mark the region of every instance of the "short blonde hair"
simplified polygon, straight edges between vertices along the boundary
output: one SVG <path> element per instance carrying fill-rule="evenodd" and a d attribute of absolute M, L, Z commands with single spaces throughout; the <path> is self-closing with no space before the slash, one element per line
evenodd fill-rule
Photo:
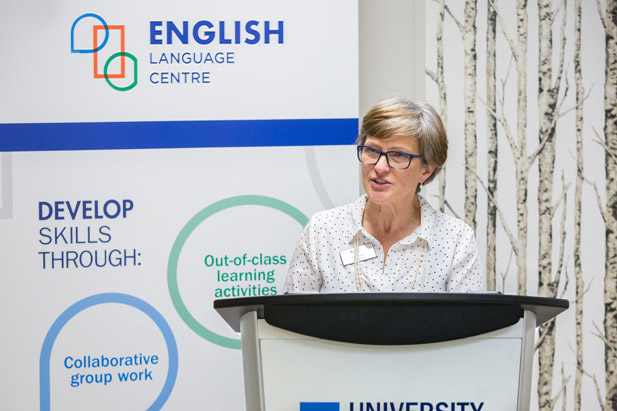
<path fill-rule="evenodd" d="M 425 101 L 400 97 L 396 97 L 381 101 L 371 108 L 364 117 L 356 143 L 361 146 L 369 136 L 381 139 L 385 139 L 398 135 L 413 137 L 417 139 L 420 153 L 413 153 L 422 155 L 422 161 L 426 164 L 435 166 L 435 170 L 424 183 L 430 183 L 441 170 L 447 158 L 448 143 L 446 133 L 440 117 L 434 108 Z"/>

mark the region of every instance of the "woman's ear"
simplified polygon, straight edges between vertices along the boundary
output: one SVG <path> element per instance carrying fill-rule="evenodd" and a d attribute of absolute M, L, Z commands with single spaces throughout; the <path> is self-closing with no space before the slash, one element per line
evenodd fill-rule
<path fill-rule="evenodd" d="M 423 167 L 421 175 L 421 184 L 431 176 L 435 169 L 435 165 L 428 164 L 424 164 Z"/>

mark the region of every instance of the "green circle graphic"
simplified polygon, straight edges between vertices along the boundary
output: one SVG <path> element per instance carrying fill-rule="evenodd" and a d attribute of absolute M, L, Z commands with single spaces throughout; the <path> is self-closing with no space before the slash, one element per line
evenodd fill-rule
<path fill-rule="evenodd" d="M 109 86 L 118 91 L 126 91 L 130 90 L 136 86 L 138 81 L 137 76 L 137 58 L 133 54 L 126 52 L 117 52 L 109 57 L 104 66 L 104 77 Z M 127 57 L 133 61 L 134 71 L 134 81 L 129 85 L 125 87 L 120 87 L 113 84 L 110 79 L 108 73 L 108 69 L 111 62 L 118 57 Z"/>
<path fill-rule="evenodd" d="M 245 195 L 227 198 L 214 203 L 206 207 L 191 218 L 181 230 L 174 243 L 171 250 L 167 268 L 168 286 L 171 298 L 176 310 L 184 322 L 197 334 L 207 340 L 222 347 L 237 349 L 241 349 L 241 340 L 225 337 L 211 331 L 205 327 L 194 318 L 184 303 L 179 291 L 177 273 L 180 254 L 186 242 L 195 229 L 208 218 L 219 212 L 233 207 L 250 205 L 268 207 L 284 213 L 291 217 L 304 227 L 309 219 L 300 211 L 289 204 L 275 198 L 256 195 Z"/>

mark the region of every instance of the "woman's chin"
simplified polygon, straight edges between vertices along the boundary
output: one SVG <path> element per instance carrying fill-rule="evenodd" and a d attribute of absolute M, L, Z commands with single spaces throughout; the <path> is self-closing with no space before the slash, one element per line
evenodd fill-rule
<path fill-rule="evenodd" d="M 367 191 L 368 200 L 377 205 L 387 205 L 391 200 L 391 196 L 387 193 L 379 191 L 368 190 L 370 191 Z"/>

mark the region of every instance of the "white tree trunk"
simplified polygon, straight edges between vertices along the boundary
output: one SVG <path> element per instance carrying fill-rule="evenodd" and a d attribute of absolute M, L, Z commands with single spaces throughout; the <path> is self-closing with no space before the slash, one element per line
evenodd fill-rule
<path fill-rule="evenodd" d="M 487 288 L 492 291 L 496 289 L 496 238 L 497 206 L 491 199 L 497 200 L 497 171 L 498 153 L 497 120 L 493 114 L 497 112 L 496 97 L 496 33 L 497 21 L 496 10 L 491 4 L 491 0 L 487 0 L 487 12 L 486 72 L 487 136 L 487 163 L 488 167 L 487 184 L 487 241 L 486 264 Z"/>
<path fill-rule="evenodd" d="M 555 131 L 559 85 L 553 86 L 553 21 L 552 0 L 538 0 L 539 30 L 538 96 L 539 144 L 545 141 L 544 145 L 538 157 L 539 167 L 538 199 L 539 217 L 539 253 L 538 268 L 539 272 L 538 295 L 546 297 L 557 297 L 558 280 L 553 281 L 552 276 L 553 235 L 552 231 L 553 215 L 553 196 L 555 149 Z M 555 321 L 550 321 L 540 327 L 540 333 L 545 335 L 538 349 L 539 366 L 538 379 L 538 401 L 540 410 L 553 410 L 552 390 L 555 347 Z"/>
<path fill-rule="evenodd" d="M 477 59 L 476 46 L 476 26 L 477 0 L 465 0 L 463 33 L 464 61 L 464 95 L 465 117 L 465 220 L 475 230 L 476 222 L 477 196 L 477 143 L 476 120 L 476 99 L 477 95 L 476 80 L 477 75 L 476 70 Z"/>
<path fill-rule="evenodd" d="M 439 105 L 440 113 L 444 127 L 447 129 L 447 97 L 444 70 L 444 58 L 443 35 L 443 31 L 445 16 L 445 0 L 439 0 L 439 16 L 437 24 L 437 73 L 436 77 L 439 93 Z M 445 164 L 444 164 L 443 168 L 439 177 L 439 208 L 441 212 L 445 211 L 446 166 Z"/>
<path fill-rule="evenodd" d="M 515 248 L 516 252 L 518 289 L 518 294 L 527 295 L 527 226 L 528 222 L 527 197 L 527 182 L 528 170 L 526 136 L 527 132 L 527 35 L 528 31 L 527 0 L 517 0 L 517 35 L 516 58 L 517 84 L 517 152 L 515 153 L 516 183 L 517 221 L 517 243 Z"/>
<path fill-rule="evenodd" d="M 576 159 L 577 167 L 577 175 L 575 188 L 574 227 L 574 265 L 576 296 L 575 318 L 576 326 L 576 369 L 574 385 L 574 411 L 581 411 L 583 368 L 583 314 L 584 282 L 582 269 L 581 252 L 582 243 L 581 238 L 582 193 L 584 169 L 583 156 L 583 112 L 584 90 L 582 75 L 581 54 L 581 24 L 582 0 L 574 0 L 574 69 L 576 89 L 576 139 L 577 155 Z"/>
<path fill-rule="evenodd" d="M 606 35 L 605 39 L 606 55 L 604 102 L 605 119 L 604 128 L 606 151 L 605 159 L 606 165 L 606 228 L 605 237 L 606 241 L 605 260 L 604 305 L 605 309 L 604 328 L 606 341 L 605 352 L 605 372 L 606 408 L 612 410 L 617 409 L 617 356 L 614 351 L 617 346 L 617 164 L 612 156 L 617 152 L 617 1 L 609 0 L 606 4 L 606 13 L 604 18 Z"/>

